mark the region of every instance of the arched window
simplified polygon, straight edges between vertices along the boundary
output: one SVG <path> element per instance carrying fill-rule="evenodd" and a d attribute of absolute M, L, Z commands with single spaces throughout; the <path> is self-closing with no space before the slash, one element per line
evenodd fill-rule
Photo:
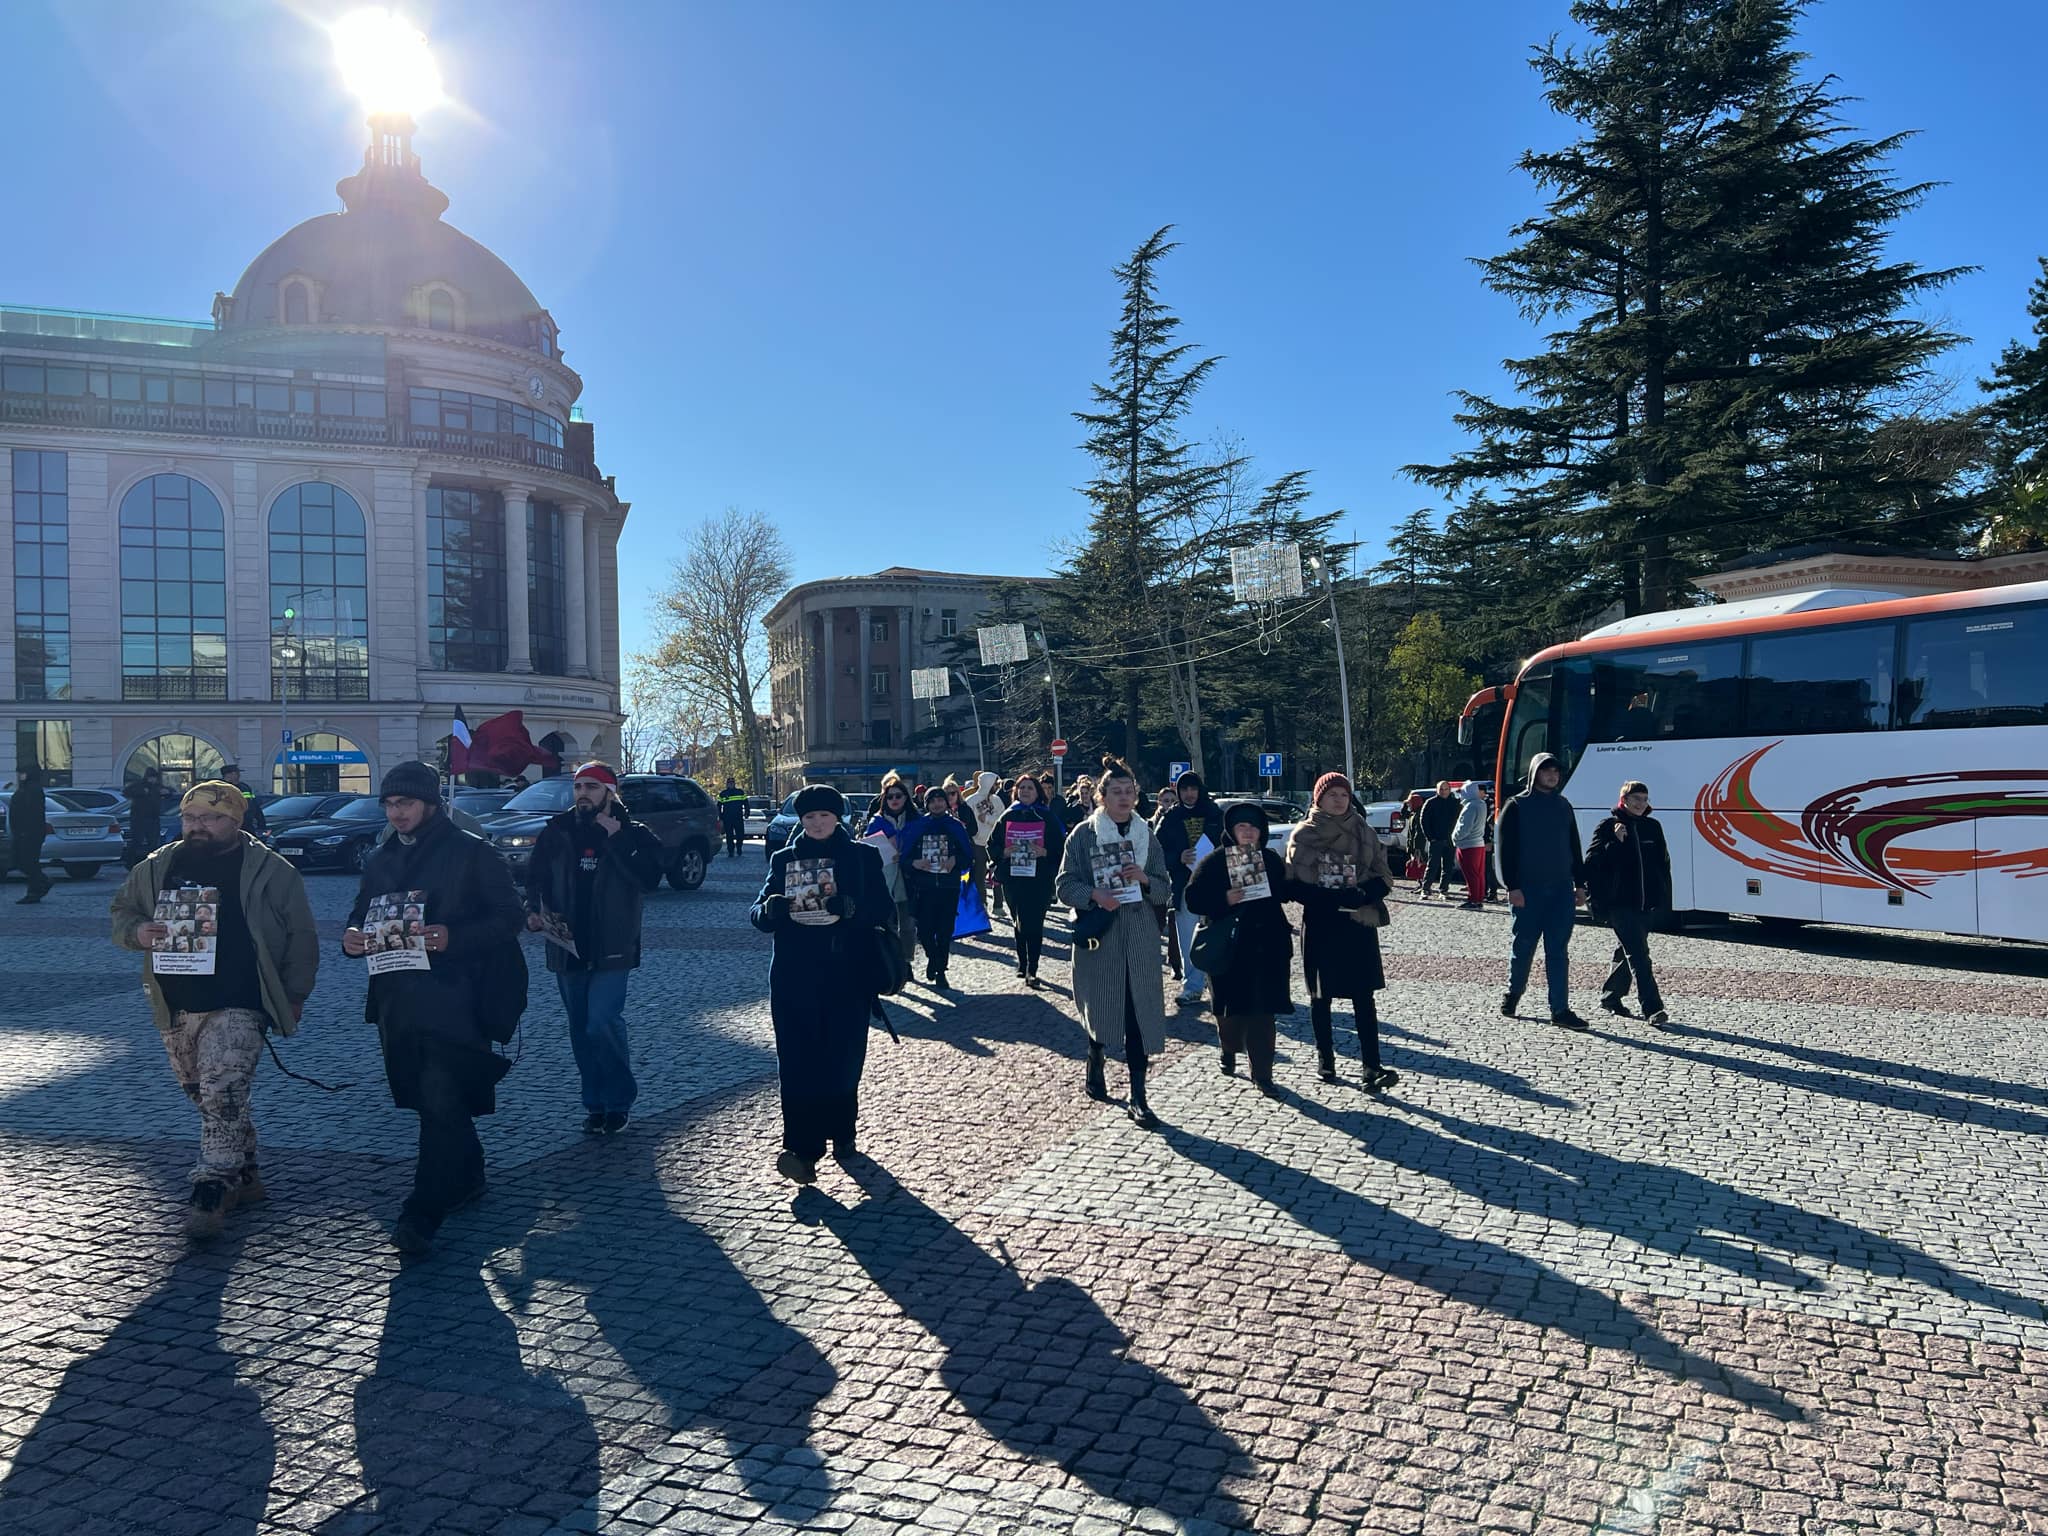
<path fill-rule="evenodd" d="M 451 331 L 455 329 L 455 315 L 453 297 L 445 289 L 435 289 L 428 296 L 427 312 L 429 329 Z"/>
<path fill-rule="evenodd" d="M 141 744 L 129 757 L 123 773 L 123 782 L 139 780 L 146 769 L 155 767 L 160 770 L 167 804 L 175 803 L 171 797 L 180 794 L 193 783 L 219 777 L 225 760 L 219 749 L 203 739 L 190 734 L 173 732 L 156 735 Z"/>
<path fill-rule="evenodd" d="M 294 282 L 288 284 L 285 289 L 284 320 L 287 325 L 303 325 L 309 322 L 309 312 L 307 292 L 304 283 Z"/>
<path fill-rule="evenodd" d="M 224 700 L 227 693 L 224 531 L 222 508 L 211 490 L 184 475 L 160 474 L 141 481 L 123 497 L 120 509 L 120 594 L 124 700 Z"/>
<path fill-rule="evenodd" d="M 280 795 L 349 793 L 368 794 L 372 788 L 367 757 L 355 741 L 331 731 L 310 731 L 296 735 L 291 752 L 326 760 L 287 762 L 281 751 L 274 763 L 272 779 L 274 791 Z"/>
<path fill-rule="evenodd" d="M 504 670 L 507 661 L 506 564 L 502 502 L 495 493 L 450 487 L 435 487 L 428 490 L 428 620 L 431 665 L 437 669 L 496 672 Z"/>
<path fill-rule="evenodd" d="M 368 699 L 369 691 L 365 517 L 349 492 L 329 484 L 308 482 L 290 488 L 272 505 L 268 538 L 273 671 L 270 696 L 321 701 Z"/>

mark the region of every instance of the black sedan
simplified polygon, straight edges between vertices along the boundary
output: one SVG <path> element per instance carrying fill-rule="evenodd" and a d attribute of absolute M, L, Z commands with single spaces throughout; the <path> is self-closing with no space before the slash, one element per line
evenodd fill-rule
<path fill-rule="evenodd" d="M 374 797 L 363 796 L 351 800 L 326 819 L 298 824 L 273 839 L 275 851 L 302 870 L 334 869 L 360 871 L 368 861 L 387 822 L 382 802 Z"/>

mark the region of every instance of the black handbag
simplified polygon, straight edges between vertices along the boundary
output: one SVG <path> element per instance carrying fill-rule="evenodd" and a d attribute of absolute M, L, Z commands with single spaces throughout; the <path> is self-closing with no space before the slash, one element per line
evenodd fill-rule
<path fill-rule="evenodd" d="M 1237 919 L 1235 913 L 1221 918 L 1203 917 L 1189 946 L 1189 962 L 1205 974 L 1215 976 L 1227 974 L 1233 959 Z"/>
<path fill-rule="evenodd" d="M 1072 938 L 1075 949 L 1094 949 L 1109 935 L 1120 909 L 1110 910 L 1092 905 L 1076 917 L 1072 925 Z"/>

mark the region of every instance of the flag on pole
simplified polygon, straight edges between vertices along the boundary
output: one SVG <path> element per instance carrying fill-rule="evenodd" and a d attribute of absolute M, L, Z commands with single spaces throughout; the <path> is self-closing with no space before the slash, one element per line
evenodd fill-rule
<path fill-rule="evenodd" d="M 448 772 L 451 779 L 461 775 L 469 769 L 469 751 L 473 738 L 462 708 L 459 704 L 455 711 L 450 733 L 450 745 L 448 755 Z"/>

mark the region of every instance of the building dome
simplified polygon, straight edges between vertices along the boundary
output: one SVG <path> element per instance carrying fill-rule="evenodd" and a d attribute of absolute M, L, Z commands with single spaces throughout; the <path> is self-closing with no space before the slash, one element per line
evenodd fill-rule
<path fill-rule="evenodd" d="M 533 294 L 508 265 L 485 247 L 441 220 L 449 199 L 425 179 L 410 146 L 411 123 L 403 119 L 372 119 L 373 137 L 361 170 L 336 184 L 346 210 L 305 220 L 272 243 L 246 268 L 220 321 L 223 332 L 259 330 L 288 324 L 416 326 L 447 330 L 555 355 L 553 324 Z"/>

